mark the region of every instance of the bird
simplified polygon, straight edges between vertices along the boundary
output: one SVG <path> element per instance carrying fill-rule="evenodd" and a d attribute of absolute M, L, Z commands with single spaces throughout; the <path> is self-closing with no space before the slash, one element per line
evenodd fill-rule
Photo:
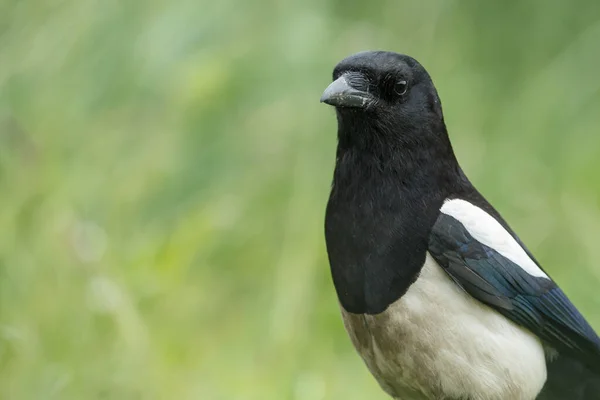
<path fill-rule="evenodd" d="M 385 51 L 364 51 L 344 58 L 333 69 L 333 81 L 325 88 L 320 101 L 335 108 L 337 123 L 337 145 L 333 177 L 325 214 L 325 240 L 330 269 L 344 326 L 353 345 L 382 389 L 395 400 L 600 400 L 600 337 L 496 210 L 470 182 L 456 158 L 445 123 L 440 98 L 428 72 L 418 61 L 407 55 Z"/>

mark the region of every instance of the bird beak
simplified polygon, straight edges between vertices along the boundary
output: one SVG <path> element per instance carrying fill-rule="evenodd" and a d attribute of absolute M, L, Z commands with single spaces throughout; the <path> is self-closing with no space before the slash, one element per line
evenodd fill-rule
<path fill-rule="evenodd" d="M 328 86 L 323 93 L 321 97 L 320 102 L 337 107 L 358 108 L 366 108 L 373 100 L 373 96 L 367 92 L 356 89 L 349 82 L 350 78 L 348 74 L 344 74 Z"/>

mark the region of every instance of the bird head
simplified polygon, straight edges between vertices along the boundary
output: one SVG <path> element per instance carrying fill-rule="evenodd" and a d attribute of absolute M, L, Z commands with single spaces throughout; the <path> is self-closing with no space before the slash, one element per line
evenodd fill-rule
<path fill-rule="evenodd" d="M 441 130 L 445 131 L 441 103 L 434 85 L 427 71 L 414 59 L 408 56 L 391 52 L 377 51 L 368 51 L 352 55 L 339 62 L 333 72 L 333 82 L 325 89 L 320 102 L 336 107 L 338 122 L 340 143 L 371 145 L 375 142 L 383 144 L 404 143 L 427 139 L 427 135 L 439 135 Z"/>

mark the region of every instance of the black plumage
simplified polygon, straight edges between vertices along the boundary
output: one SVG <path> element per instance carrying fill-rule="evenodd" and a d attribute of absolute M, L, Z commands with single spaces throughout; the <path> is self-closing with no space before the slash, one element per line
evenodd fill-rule
<path fill-rule="evenodd" d="M 338 144 L 332 189 L 326 212 L 325 229 L 327 248 L 334 284 L 345 318 L 361 318 L 365 323 L 389 312 L 391 305 L 399 301 L 417 281 L 429 254 L 456 284 L 473 298 L 540 338 L 547 352 L 547 379 L 538 399 L 600 400 L 600 339 L 558 286 L 546 276 L 533 256 L 497 212 L 472 185 L 459 166 L 448 137 L 438 94 L 428 74 L 420 64 L 410 57 L 388 52 L 364 52 L 350 57 L 337 64 L 333 74 L 334 82 L 323 94 L 322 101 L 336 107 L 338 126 Z M 520 265 L 474 238 L 460 221 L 440 211 L 448 199 L 462 199 L 484 211 L 497 221 L 539 269 L 539 276 L 530 274 Z M 361 354 L 384 389 L 394 397 L 412 396 L 416 399 L 453 398 L 444 386 L 435 382 L 415 389 L 410 382 L 393 382 L 381 372 L 380 364 L 368 358 L 374 355 Z M 492 393 L 480 393 L 465 387 L 465 399 L 495 398 Z M 401 364 L 391 353 L 398 348 L 390 347 L 387 354 L 378 355 L 393 364 Z M 377 342 L 376 332 L 368 327 L 368 334 Z M 406 372 L 408 367 L 397 365 L 399 371 Z M 361 339 L 354 336 L 353 341 L 357 347 Z M 397 327 L 383 326 L 389 331 Z"/>

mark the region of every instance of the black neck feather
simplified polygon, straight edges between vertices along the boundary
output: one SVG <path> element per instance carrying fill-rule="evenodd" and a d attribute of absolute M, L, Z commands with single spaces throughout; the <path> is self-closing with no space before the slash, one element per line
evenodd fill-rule
<path fill-rule="evenodd" d="M 395 129 L 376 119 L 371 120 L 344 114 L 339 120 L 339 139 L 333 185 L 326 216 L 326 231 L 327 247 L 334 283 L 342 306 L 348 311 L 356 313 L 379 313 L 403 295 L 417 276 L 425 260 L 429 233 L 444 199 L 462 184 L 462 175 L 448 139 L 443 121 L 417 126 L 395 125 Z"/>

